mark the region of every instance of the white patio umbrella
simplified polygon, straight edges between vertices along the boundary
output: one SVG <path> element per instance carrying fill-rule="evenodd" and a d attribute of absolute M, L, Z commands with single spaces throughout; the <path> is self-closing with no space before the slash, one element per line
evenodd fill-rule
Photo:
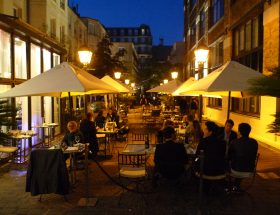
<path fill-rule="evenodd" d="M 76 95 L 95 94 L 118 93 L 118 90 L 111 86 L 107 84 L 103 81 L 83 70 L 67 62 L 63 62 L 47 71 L 32 78 L 28 80 L 1 94 L 0 93 L 0 98 L 16 97 L 29 96 L 42 96 L 65 97 L 69 96 L 69 110 L 72 110 L 72 103 L 70 97 Z"/>
<path fill-rule="evenodd" d="M 171 94 L 183 83 L 176 79 L 174 80 L 173 80 L 165 84 L 161 85 L 158 86 L 146 91 L 147 92 L 153 92 L 162 93 Z"/>
<path fill-rule="evenodd" d="M 196 81 L 194 77 L 191 77 L 188 79 L 179 86 L 172 94 L 174 96 L 182 96 L 181 93 L 186 91 L 184 90 L 186 89 L 196 82 Z"/>
<path fill-rule="evenodd" d="M 67 62 L 63 62 L 47 71 L 32 78 L 28 80 L 1 94 L 0 93 L 0 98 L 14 97 L 31 96 L 43 96 L 64 97 L 76 95 L 94 94 L 116 93 L 119 91 L 112 86 L 107 84 L 103 81 L 83 70 Z"/>
<path fill-rule="evenodd" d="M 103 81 L 112 86 L 116 89 L 119 91 L 117 92 L 124 93 L 131 93 L 134 91 L 131 89 L 125 84 L 119 81 L 114 79 L 107 75 L 100 79 Z"/>
<path fill-rule="evenodd" d="M 231 96 L 234 97 L 243 97 L 244 93 L 248 92 L 250 85 L 249 80 L 255 78 L 264 76 L 262 74 L 256 71 L 237 62 L 233 61 L 230 61 L 225 64 L 211 73 L 206 77 L 199 80 L 193 84 L 186 88 L 179 94 L 184 95 L 196 94 L 205 95 L 211 95 L 228 96 L 228 109 L 227 118 L 229 118 L 230 106 L 230 100 Z"/>

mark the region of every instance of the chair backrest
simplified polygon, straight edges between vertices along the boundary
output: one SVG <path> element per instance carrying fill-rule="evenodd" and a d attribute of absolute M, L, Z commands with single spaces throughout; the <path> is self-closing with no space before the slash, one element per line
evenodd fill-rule
<path fill-rule="evenodd" d="M 156 109 L 158 110 L 152 110 L 151 116 L 154 117 L 159 117 L 160 115 L 160 109 Z"/>
<path fill-rule="evenodd" d="M 146 165 L 146 153 L 140 153 L 134 154 L 128 153 L 130 154 L 124 153 L 118 153 L 118 164 L 119 166 L 123 166 L 138 167 L 145 167 Z"/>
<path fill-rule="evenodd" d="M 132 143 L 138 142 L 138 143 L 142 142 L 140 143 L 144 143 L 148 136 L 149 141 L 151 140 L 150 138 L 150 134 L 148 133 L 132 133 Z"/>

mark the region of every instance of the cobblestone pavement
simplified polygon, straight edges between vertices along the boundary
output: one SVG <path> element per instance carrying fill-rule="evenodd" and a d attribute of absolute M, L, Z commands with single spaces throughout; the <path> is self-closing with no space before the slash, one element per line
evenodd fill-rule
<path fill-rule="evenodd" d="M 77 205 L 79 199 L 86 196 L 86 189 L 85 176 L 82 170 L 78 171 L 77 176 L 78 181 L 71 191 L 66 201 L 63 196 L 53 194 L 43 195 L 41 203 L 38 196 L 33 196 L 25 192 L 26 165 L 5 165 L 0 168 L 0 214 L 73 214 L 162 214 L 212 214 L 216 215 L 223 214 L 268 214 L 273 215 L 280 214 L 279 200 L 280 198 L 280 152 L 264 146 L 260 144 L 259 151 L 261 155 L 258 164 L 258 173 L 254 183 L 247 193 L 243 194 L 228 195 L 223 193 L 209 196 L 203 196 L 202 207 L 198 207 L 198 193 L 195 179 L 190 175 L 186 175 L 182 180 L 180 184 L 176 184 L 166 181 L 162 181 L 157 188 L 152 188 L 149 178 L 139 189 L 145 193 L 143 196 L 136 193 L 127 192 L 115 184 L 112 180 L 119 182 L 116 155 L 116 151 L 122 149 L 125 143 L 118 142 L 115 146 L 113 156 L 108 156 L 106 159 L 101 156 L 97 159 L 107 173 L 112 177 L 111 181 L 92 160 L 89 165 L 90 173 L 89 187 L 90 197 L 96 197 L 98 200 L 95 207 L 81 207 Z M 130 117 L 130 120 L 132 129 L 146 129 L 142 124 L 133 125 L 141 119 L 137 113 L 133 113 Z M 128 185 L 126 181 L 121 182 Z"/>

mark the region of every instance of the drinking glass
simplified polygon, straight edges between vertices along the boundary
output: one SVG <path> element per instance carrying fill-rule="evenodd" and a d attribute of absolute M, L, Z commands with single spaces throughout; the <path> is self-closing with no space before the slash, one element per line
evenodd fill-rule
<path fill-rule="evenodd" d="M 80 141 L 80 137 L 81 136 L 77 135 L 76 134 L 75 139 L 76 144 L 78 144 Z"/>

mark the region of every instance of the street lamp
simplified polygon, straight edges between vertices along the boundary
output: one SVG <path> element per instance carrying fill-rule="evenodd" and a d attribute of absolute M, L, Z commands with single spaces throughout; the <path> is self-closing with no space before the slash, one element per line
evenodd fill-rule
<path fill-rule="evenodd" d="M 131 83 L 131 87 L 134 88 L 135 87 L 135 83 Z"/>
<path fill-rule="evenodd" d="M 80 61 L 84 66 L 85 67 L 89 64 L 90 64 L 93 52 L 92 54 L 92 50 L 91 52 L 87 47 L 84 46 L 82 47 L 78 50 L 79 59 Z"/>
<path fill-rule="evenodd" d="M 178 76 L 178 72 L 177 71 L 173 71 L 172 73 L 171 71 L 171 75 L 172 79 L 176 79 Z"/>
<path fill-rule="evenodd" d="M 169 83 L 168 82 L 168 79 L 164 79 L 163 82 L 165 84 Z"/>
<path fill-rule="evenodd" d="M 208 47 L 204 46 L 201 46 L 194 51 L 195 57 L 195 64 L 198 66 L 197 71 L 199 73 L 195 74 L 196 79 L 198 79 L 202 78 L 202 77 L 207 75 L 208 71 L 207 70 L 207 66 L 205 68 L 205 64 L 207 65 L 207 63 L 209 51 Z M 203 95 L 199 95 L 199 122 L 202 122 L 202 110 L 203 106 L 202 101 L 203 103 L 202 96 Z M 204 68 L 205 69 L 204 76 L 203 74 Z"/>
<path fill-rule="evenodd" d="M 121 75 L 121 72 L 114 72 L 114 75 L 115 79 L 120 79 Z"/>
<path fill-rule="evenodd" d="M 125 84 L 128 85 L 129 85 L 130 81 L 129 79 L 125 79 Z"/>

